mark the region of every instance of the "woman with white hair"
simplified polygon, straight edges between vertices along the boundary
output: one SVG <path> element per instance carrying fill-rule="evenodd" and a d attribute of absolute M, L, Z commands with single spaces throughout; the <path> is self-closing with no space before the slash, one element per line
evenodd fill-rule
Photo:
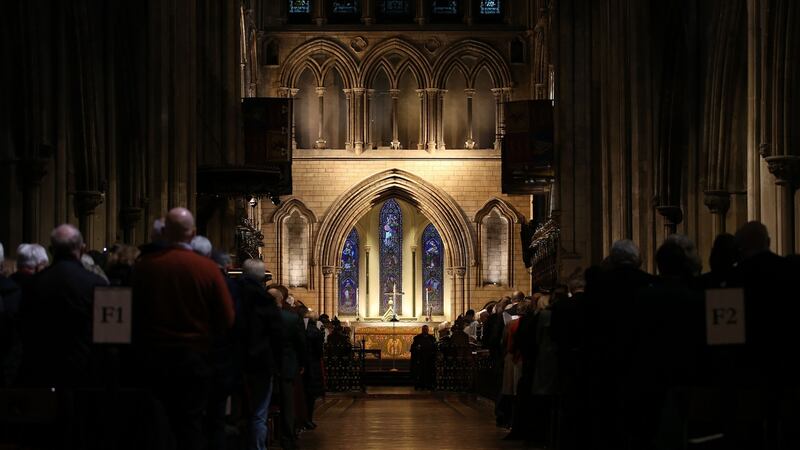
<path fill-rule="evenodd" d="M 24 243 L 17 247 L 17 270 L 10 278 L 21 287 L 24 291 L 31 282 L 35 274 L 43 270 L 49 263 L 49 258 L 44 247 L 38 244 Z"/>

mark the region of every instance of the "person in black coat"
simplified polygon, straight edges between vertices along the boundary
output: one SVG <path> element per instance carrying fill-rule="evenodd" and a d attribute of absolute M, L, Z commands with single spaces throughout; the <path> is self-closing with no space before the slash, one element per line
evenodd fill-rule
<path fill-rule="evenodd" d="M 239 281 L 240 309 L 243 369 L 248 391 L 249 420 L 248 449 L 265 449 L 268 434 L 267 419 L 274 384 L 278 384 L 284 343 L 283 322 L 276 299 L 268 293 L 264 285 L 264 263 L 258 260 L 248 259 L 243 264 L 243 276 Z"/>
<path fill-rule="evenodd" d="M 307 421 L 303 426 L 307 429 L 313 429 L 317 426 L 313 421 L 313 415 L 316 399 L 322 397 L 325 392 L 325 386 L 323 376 L 322 362 L 324 351 L 324 333 L 319 327 L 315 316 L 307 308 L 303 307 L 304 323 L 305 329 L 307 356 L 306 369 L 303 375 L 303 385 L 305 396 L 307 416 Z"/>
<path fill-rule="evenodd" d="M 20 311 L 23 343 L 23 354 L 21 383 L 28 386 L 47 387 L 74 387 L 91 385 L 93 381 L 93 370 L 94 361 L 92 346 L 92 311 L 94 288 L 108 284 L 104 279 L 86 270 L 79 260 L 85 244 L 81 234 L 73 225 L 64 224 L 55 228 L 51 235 L 51 248 L 54 258 L 53 264 L 36 275 Z"/>
<path fill-rule="evenodd" d="M 423 325 L 420 333 L 414 337 L 411 346 L 411 368 L 415 384 L 415 389 L 427 389 L 431 390 L 434 388 L 436 349 L 436 339 L 430 334 L 428 325 Z"/>
<path fill-rule="evenodd" d="M 17 340 L 15 331 L 19 306 L 21 298 L 21 289 L 15 282 L 5 276 L 2 272 L 2 265 L 4 261 L 4 257 L 2 244 L 0 244 L 0 388 L 11 383 L 13 377 L 11 373 L 7 373 L 7 366 L 11 365 L 6 361 L 13 358 L 12 354 Z"/>

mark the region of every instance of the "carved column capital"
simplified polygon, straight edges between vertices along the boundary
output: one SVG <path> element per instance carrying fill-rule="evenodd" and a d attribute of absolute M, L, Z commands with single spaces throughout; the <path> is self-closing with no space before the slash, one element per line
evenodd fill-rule
<path fill-rule="evenodd" d="M 288 90 L 291 97 L 295 97 L 299 92 L 300 90 L 297 88 L 292 88 Z"/>
<path fill-rule="evenodd" d="M 465 94 L 467 98 L 473 98 L 476 92 L 476 89 L 472 88 L 469 88 L 464 90 Z"/>
<path fill-rule="evenodd" d="M 322 86 L 318 87 L 315 88 L 316 95 L 320 97 L 324 96 L 326 89 L 326 87 Z"/>
<path fill-rule="evenodd" d="M 782 155 L 778 156 L 769 156 L 764 158 L 767 163 L 769 171 L 776 177 L 776 184 L 790 186 L 793 190 L 800 186 L 800 156 L 794 155 Z"/>
<path fill-rule="evenodd" d="M 491 91 L 493 95 L 496 99 L 501 98 L 501 97 L 503 93 L 503 88 L 492 88 Z"/>
<path fill-rule="evenodd" d="M 365 88 L 361 87 L 357 87 L 351 89 L 354 94 L 363 94 L 366 90 Z"/>
<path fill-rule="evenodd" d="M 332 277 L 332 276 L 336 271 L 336 267 L 332 266 L 323 266 L 322 269 L 323 276 L 326 278 Z"/>
<path fill-rule="evenodd" d="M 704 203 L 712 214 L 718 214 L 725 215 L 730 207 L 730 193 L 726 191 L 708 190 L 704 192 Z"/>
<path fill-rule="evenodd" d="M 655 207 L 657 211 L 666 221 L 665 226 L 669 234 L 675 234 L 677 227 L 682 221 L 683 217 L 682 207 L 675 205 L 664 205 Z"/>
<path fill-rule="evenodd" d="M 391 98 L 395 99 L 399 98 L 400 92 L 400 90 L 398 89 L 390 89 L 389 91 Z"/>
<path fill-rule="evenodd" d="M 103 193 L 96 191 L 79 191 L 75 193 L 74 200 L 75 209 L 78 216 L 88 216 L 93 214 L 96 207 L 103 203 L 104 197 Z"/>

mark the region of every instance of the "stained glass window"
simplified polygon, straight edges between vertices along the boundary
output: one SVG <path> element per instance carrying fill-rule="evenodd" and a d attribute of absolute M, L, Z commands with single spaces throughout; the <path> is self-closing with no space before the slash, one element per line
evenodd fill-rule
<path fill-rule="evenodd" d="M 433 224 L 429 224 L 423 231 L 421 244 L 423 249 L 422 258 L 423 308 L 426 315 L 430 309 L 430 315 L 444 315 L 443 294 L 444 281 L 443 274 L 443 262 L 444 250 L 442 240 L 438 232 Z"/>
<path fill-rule="evenodd" d="M 380 314 L 386 313 L 388 300 L 392 297 L 386 293 L 391 293 L 396 289 L 398 293 L 402 292 L 402 213 L 399 205 L 395 199 L 388 199 L 381 208 L 379 219 L 380 259 L 380 277 L 381 295 Z M 398 296 L 395 300 L 394 308 L 395 314 L 401 315 L 402 297 Z"/>
<path fill-rule="evenodd" d="M 310 14 L 310 0 L 289 0 L 289 14 Z"/>
<path fill-rule="evenodd" d="M 480 14 L 485 15 L 497 15 L 501 13 L 501 0 L 481 0 L 480 5 Z"/>
<path fill-rule="evenodd" d="M 357 291 L 359 284 L 359 236 L 357 231 L 354 227 L 346 239 L 342 253 L 341 260 L 341 271 L 339 277 L 339 315 L 355 315 L 358 308 Z"/>
<path fill-rule="evenodd" d="M 436 15 L 454 15 L 458 13 L 458 0 L 434 0 L 432 3 L 432 13 Z"/>
<path fill-rule="evenodd" d="M 335 1 L 335 0 L 331 2 L 331 12 L 334 14 L 343 14 L 347 15 L 352 14 L 357 14 L 359 11 L 358 5 L 360 2 L 360 0 L 349 0 Z"/>
<path fill-rule="evenodd" d="M 379 3 L 380 13 L 383 15 L 389 16 L 396 15 L 408 15 L 410 12 L 410 6 L 408 0 L 383 0 Z"/>

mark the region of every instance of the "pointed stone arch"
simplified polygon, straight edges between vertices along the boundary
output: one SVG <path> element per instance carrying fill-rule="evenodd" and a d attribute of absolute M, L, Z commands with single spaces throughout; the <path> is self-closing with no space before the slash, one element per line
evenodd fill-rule
<path fill-rule="evenodd" d="M 504 280 L 500 283 L 511 287 L 514 284 L 515 276 L 514 270 L 516 257 L 515 253 L 517 229 L 516 225 L 525 223 L 525 217 L 519 212 L 509 203 L 497 197 L 493 197 L 488 201 L 477 211 L 473 219 L 476 229 L 476 259 L 478 260 L 476 266 L 476 286 L 482 286 L 484 284 L 484 265 L 487 263 L 482 256 L 484 252 L 484 234 L 486 231 L 484 225 L 484 221 L 493 211 L 497 211 L 507 224 L 504 237 L 507 243 L 507 273 Z"/>
<path fill-rule="evenodd" d="M 475 67 L 485 66 L 489 69 L 489 73 L 496 88 L 507 88 L 512 86 L 512 79 L 510 69 L 506 61 L 500 53 L 493 47 L 483 42 L 471 39 L 466 39 L 457 42 L 444 49 L 439 57 L 436 61 L 433 67 L 433 84 L 436 86 L 443 86 L 451 66 L 459 62 L 459 58 L 467 55 L 477 57 L 478 61 L 475 65 Z"/>
<path fill-rule="evenodd" d="M 296 213 L 305 220 L 307 224 L 307 230 L 303 238 L 307 244 L 307 251 L 306 262 L 304 269 L 307 273 L 307 283 L 305 287 L 310 290 L 314 289 L 315 274 L 314 269 L 316 265 L 315 262 L 313 248 L 312 244 L 317 221 L 316 215 L 299 199 L 292 197 L 282 203 L 280 207 L 275 211 L 270 219 L 270 223 L 275 223 L 276 249 L 276 257 L 275 278 L 276 282 L 288 284 L 286 266 L 289 262 L 286 257 L 287 249 L 287 239 L 285 239 L 285 222 Z"/>
<path fill-rule="evenodd" d="M 323 38 L 315 38 L 295 48 L 287 57 L 282 65 L 280 77 L 282 87 L 294 88 L 299 76 L 305 68 L 309 66 L 316 67 L 319 80 L 323 80 L 330 68 L 336 66 L 347 88 L 357 87 L 359 78 L 358 73 L 359 65 L 351 53 L 344 47 L 335 41 Z M 328 59 L 320 62 L 313 58 L 314 55 L 330 55 Z"/>
<path fill-rule="evenodd" d="M 380 42 L 367 53 L 362 61 L 361 72 L 361 81 L 364 86 L 369 86 L 374 77 L 374 73 L 385 57 L 391 54 L 398 54 L 404 57 L 405 61 L 400 65 L 407 64 L 418 81 L 421 90 L 432 86 L 431 79 L 430 63 L 422 52 L 410 43 L 398 37 L 393 37 Z"/>
<path fill-rule="evenodd" d="M 360 218 L 376 205 L 392 197 L 401 199 L 419 209 L 436 227 L 442 238 L 445 249 L 445 268 L 454 281 L 451 293 L 451 314 L 465 309 L 469 302 L 470 270 L 475 264 L 475 236 L 466 216 L 454 199 L 446 192 L 416 175 L 399 169 L 389 169 L 366 178 L 342 194 L 328 209 L 318 229 L 314 250 L 319 269 L 317 275 L 321 277 L 319 305 L 321 310 L 330 314 L 335 314 L 338 256 L 350 231 Z"/>

